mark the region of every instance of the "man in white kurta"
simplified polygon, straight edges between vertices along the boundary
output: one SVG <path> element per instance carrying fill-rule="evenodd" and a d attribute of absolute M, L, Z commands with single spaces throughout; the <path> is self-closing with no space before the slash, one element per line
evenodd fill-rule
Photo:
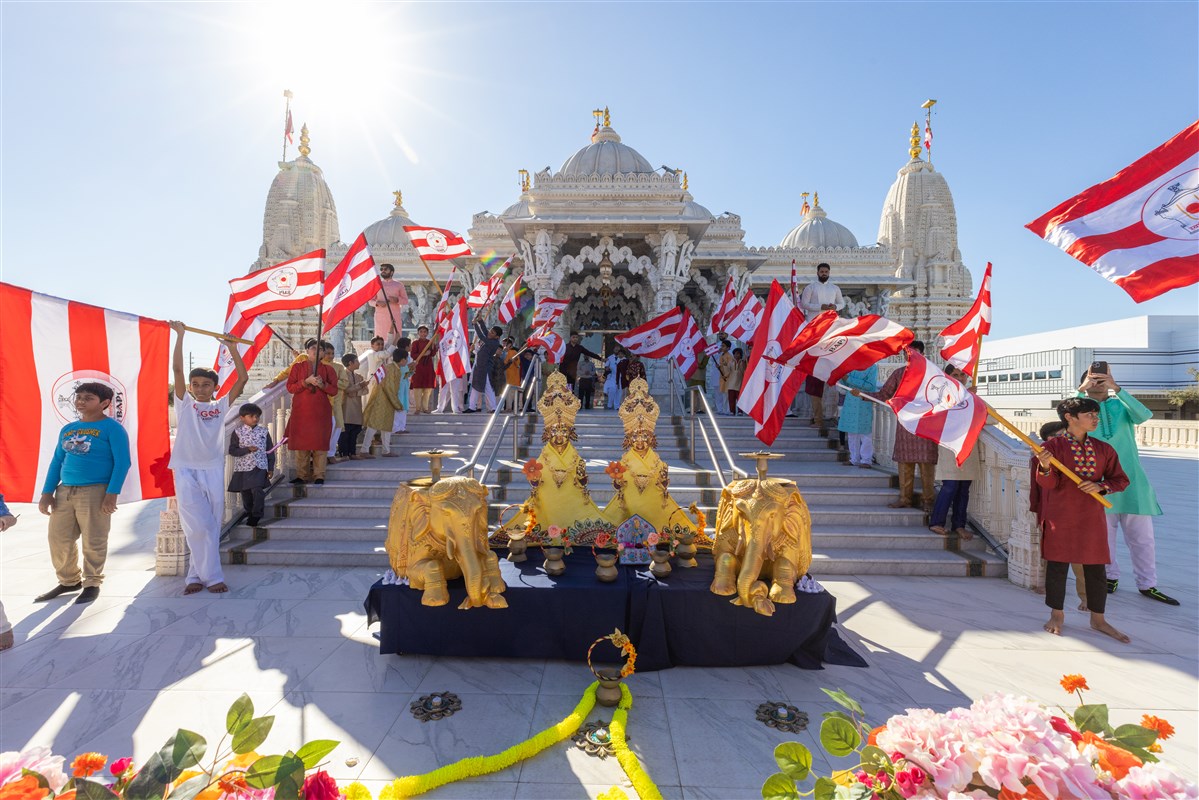
<path fill-rule="evenodd" d="M 801 310 L 805 317 L 809 321 L 815 316 L 826 310 L 831 310 L 841 311 L 845 306 L 845 301 L 839 287 L 830 280 L 831 268 L 828 263 L 820 263 L 817 267 L 817 282 L 808 284 L 801 293 L 800 300 Z"/>

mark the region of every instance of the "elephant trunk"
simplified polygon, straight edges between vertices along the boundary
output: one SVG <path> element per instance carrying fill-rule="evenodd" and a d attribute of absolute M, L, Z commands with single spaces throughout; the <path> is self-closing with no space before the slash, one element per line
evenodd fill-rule
<path fill-rule="evenodd" d="M 753 595 L 758 584 L 763 591 L 765 587 L 759 580 L 764 560 L 764 544 L 760 538 L 750 537 L 746 543 L 745 549 L 742 555 L 741 566 L 737 580 L 737 594 L 743 604 L 752 607 L 754 603 Z"/>
<path fill-rule="evenodd" d="M 485 605 L 488 592 L 483 568 L 480 559 L 480 554 L 471 547 L 459 547 L 457 554 L 457 561 L 462 571 L 464 581 L 468 596 L 473 606 L 480 607 Z"/>

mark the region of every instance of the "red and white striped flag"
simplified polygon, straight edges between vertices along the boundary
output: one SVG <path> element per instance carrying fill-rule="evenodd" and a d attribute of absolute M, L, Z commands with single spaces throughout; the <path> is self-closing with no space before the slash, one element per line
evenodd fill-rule
<path fill-rule="evenodd" d="M 445 318 L 440 329 L 439 354 L 441 365 L 441 374 L 446 381 L 465 375 L 470 368 L 470 352 L 466 302 L 464 298 L 459 298 L 455 307 Z"/>
<path fill-rule="evenodd" d="M 931 129 L 931 122 L 926 119 L 926 125 L 924 131 L 924 139 L 923 143 L 926 151 L 931 154 L 931 147 L 933 139 L 933 135 Z"/>
<path fill-rule="evenodd" d="M 351 315 L 373 299 L 382 288 L 382 281 L 374 263 L 364 234 L 360 234 L 341 261 L 330 273 L 324 283 L 322 326 L 324 330 L 331 330 L 338 322 Z"/>
<path fill-rule="evenodd" d="M 562 299 L 546 297 L 537 302 L 532 321 L 532 327 L 536 329 L 547 325 L 551 326 L 555 324 L 562 315 L 570 302 L 570 298 Z"/>
<path fill-rule="evenodd" d="M 251 367 L 262 350 L 269 341 L 273 333 L 272 329 L 261 317 L 247 316 L 239 306 L 230 297 L 224 329 L 225 334 L 251 340 L 252 344 L 236 344 L 247 370 Z M 218 374 L 218 382 L 217 397 L 226 395 L 236 380 L 236 372 L 228 343 L 221 342 L 213 368 Z"/>
<path fill-rule="evenodd" d="M 486 307 L 492 304 L 499 295 L 511 260 L 510 256 L 491 275 L 474 287 L 467 298 L 467 307 L 477 309 Z"/>
<path fill-rule="evenodd" d="M 792 258 L 791 267 L 790 287 L 791 297 L 791 301 L 796 310 L 802 314 L 800 302 L 800 296 L 801 292 L 799 288 L 799 284 L 797 272 L 796 260 Z"/>
<path fill-rule="evenodd" d="M 456 273 L 457 265 L 453 265 L 450 275 L 444 285 L 442 295 L 435 312 L 434 317 L 435 325 L 438 330 L 442 329 L 450 313 L 450 307 L 449 300 L 451 288 L 456 277 Z"/>
<path fill-rule="evenodd" d="M 240 307 L 245 315 L 256 316 L 274 311 L 301 309 L 321 303 L 326 250 L 320 249 L 291 260 L 254 272 L 247 276 L 229 281 L 233 301 Z"/>
<path fill-rule="evenodd" d="M 420 257 L 425 260 L 448 260 L 462 256 L 469 256 L 473 253 L 462 236 L 450 230 L 416 226 L 405 226 L 404 228 Z"/>
<path fill-rule="evenodd" d="M 293 133 L 294 129 L 293 122 L 292 113 L 288 107 L 286 114 L 285 127 L 285 137 L 288 144 L 293 144 Z"/>
<path fill-rule="evenodd" d="M 507 325 L 514 319 L 519 312 L 521 303 L 519 295 L 521 290 L 523 275 L 517 275 L 501 302 L 498 314 L 498 322 L 502 325 Z"/>
<path fill-rule="evenodd" d="M 957 463 L 960 467 L 972 450 L 987 417 L 986 405 L 960 383 L 947 375 L 917 352 L 908 350 L 909 360 L 895 394 L 887 403 L 897 414 L 897 422 L 914 435 L 934 441 L 955 453 Z"/>
<path fill-rule="evenodd" d="M 711 318 L 708 330 L 708 335 L 714 335 L 724 329 L 724 321 L 730 315 L 737 304 L 731 276 L 727 281 L 719 304 Z"/>
<path fill-rule="evenodd" d="M 765 304 L 751 292 L 747 291 L 745 295 L 730 314 L 726 315 L 723 321 L 723 329 L 731 337 L 740 341 L 746 341 L 750 334 L 757 330 L 765 311 Z"/>
<path fill-rule="evenodd" d="M 810 375 L 829 383 L 835 383 L 850 372 L 864 369 L 877 362 L 899 352 L 914 340 L 914 335 L 910 330 L 884 317 L 870 314 L 850 319 L 839 317 L 835 310 L 826 310 L 815 317 L 801 329 L 776 358 L 797 371 L 803 377 Z"/>
<path fill-rule="evenodd" d="M 704 349 L 704 353 L 710 357 L 716 356 L 721 350 L 721 341 L 717 341 L 707 345 Z"/>
<path fill-rule="evenodd" d="M 705 341 L 702 333 L 694 317 L 684 308 L 685 319 L 676 343 L 669 357 L 674 360 L 685 379 L 690 379 L 698 367 L 698 359 L 705 349 Z"/>
<path fill-rule="evenodd" d="M 545 349 L 548 363 L 553 364 L 558 363 L 564 355 L 566 344 L 562 336 L 547 327 L 543 327 L 528 338 L 526 344 L 531 348 L 540 347 Z"/>
<path fill-rule="evenodd" d="M 793 340 L 802 323 L 802 315 L 796 310 L 778 281 L 774 279 L 767 298 L 763 323 L 757 327 L 737 406 L 756 421 L 755 432 L 759 439 L 768 445 L 772 444 L 781 429 L 787 410 L 803 382 L 803 376 L 790 367 L 773 360 L 781 353 L 783 344 Z"/>
<path fill-rule="evenodd" d="M 1199 281 L 1199 121 L 1109 179 L 1092 187 L 1059 205 L 1025 227 L 1124 289 L 1138 304 L 1167 292 Z"/>
<path fill-rule="evenodd" d="M 170 443 L 168 405 L 170 329 L 166 322 L 62 299 L 0 282 L 0 318 L 3 322 L 4 347 L 0 347 L 0 425 L 4 441 L 0 449 L 0 492 L 8 501 L 34 502 L 40 495 L 62 426 L 79 419 L 74 406 L 75 386 L 87 382 L 101 382 L 115 392 L 107 414 L 123 425 L 129 437 L 131 464 L 119 498 L 126 501 L 172 496 L 175 488 L 169 467 Z"/>
<path fill-rule="evenodd" d="M 676 307 L 623 334 L 615 335 L 615 341 L 630 352 L 645 358 L 655 359 L 668 357 L 672 352 L 682 331 L 686 319 L 691 316 L 684 309 Z"/>
<path fill-rule="evenodd" d="M 943 343 L 940 353 L 943 359 L 968 374 L 972 374 L 980 354 L 982 337 L 991 331 L 991 286 L 992 264 L 988 262 L 975 302 L 964 316 L 944 329 L 940 333 Z"/>

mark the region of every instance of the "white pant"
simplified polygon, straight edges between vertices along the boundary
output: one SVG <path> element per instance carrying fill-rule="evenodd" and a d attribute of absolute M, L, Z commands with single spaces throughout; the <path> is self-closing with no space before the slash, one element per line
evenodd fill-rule
<path fill-rule="evenodd" d="M 605 407 L 611 409 L 619 409 L 622 398 L 622 392 L 616 379 L 605 383 Z"/>
<path fill-rule="evenodd" d="M 0 634 L 6 633 L 12 630 L 12 626 L 4 611 L 3 603 L 0 601 Z"/>
<path fill-rule="evenodd" d="M 489 381 L 483 393 L 473 387 L 470 391 L 468 407 L 474 410 L 480 410 L 480 400 L 484 401 L 488 411 L 494 411 L 496 403 L 495 393 Z"/>
<path fill-rule="evenodd" d="M 1106 514 L 1108 541 L 1111 561 L 1106 568 L 1106 577 L 1110 580 L 1117 580 L 1121 575 L 1116 553 L 1117 528 L 1122 528 L 1125 542 L 1129 549 L 1137 588 L 1140 590 L 1154 588 L 1157 584 L 1155 557 L 1155 542 L 1152 516 L 1132 514 Z"/>
<path fill-rule="evenodd" d="M 390 441 L 391 435 L 391 431 L 380 431 L 376 429 L 367 427 L 364 432 L 360 452 L 363 454 L 369 454 L 370 450 L 375 434 L 380 434 L 381 452 L 385 454 L 390 453 L 391 445 Z"/>
<path fill-rule="evenodd" d="M 225 507 L 224 466 L 206 468 L 177 468 L 173 470 L 175 483 L 178 512 L 190 554 L 187 582 L 209 586 L 223 582 L 223 573 L 220 561 L 219 542 Z"/>
<path fill-rule="evenodd" d="M 872 462 L 874 449 L 873 444 L 872 434 L 862 434 L 848 433 L 847 438 L 849 453 L 849 463 L 856 465 L 864 464 L 869 466 Z"/>
<path fill-rule="evenodd" d="M 439 391 L 439 401 L 437 411 L 442 413 L 448 404 L 451 408 L 453 413 L 462 413 L 462 405 L 463 391 L 465 387 L 465 377 L 454 379 L 443 385 Z"/>
<path fill-rule="evenodd" d="M 406 425 L 408 412 L 405 410 L 395 412 L 393 420 L 392 432 L 406 431 Z"/>
<path fill-rule="evenodd" d="M 339 438 L 343 430 L 343 427 L 337 427 L 335 422 L 332 432 L 328 453 L 328 457 L 331 458 L 335 457 Z"/>

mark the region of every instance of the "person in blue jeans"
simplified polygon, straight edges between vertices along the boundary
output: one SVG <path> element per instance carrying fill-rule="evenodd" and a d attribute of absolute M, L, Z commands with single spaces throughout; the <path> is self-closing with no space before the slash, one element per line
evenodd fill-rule
<path fill-rule="evenodd" d="M 950 529 L 962 540 L 971 540 L 973 536 L 968 527 L 967 516 L 971 484 L 981 476 L 977 443 L 961 466 L 957 465 L 955 453 L 941 446 L 935 474 L 942 480 L 929 520 L 929 530 L 945 537 Z M 946 365 L 945 374 L 964 383 L 971 381 L 970 376 L 950 365 Z M 951 522 L 951 528 L 946 527 L 947 520 Z"/>

